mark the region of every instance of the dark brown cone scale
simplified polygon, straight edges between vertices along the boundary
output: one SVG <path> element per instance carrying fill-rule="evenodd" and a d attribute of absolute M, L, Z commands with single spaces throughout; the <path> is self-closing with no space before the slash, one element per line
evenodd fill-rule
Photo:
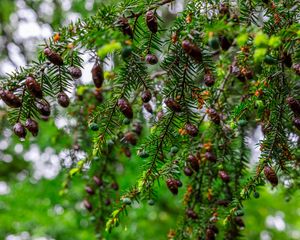
<path fill-rule="evenodd" d="M 293 65 L 293 69 L 297 75 L 300 75 L 300 63 L 295 64 Z"/>
<path fill-rule="evenodd" d="M 83 202 L 84 206 L 88 211 L 92 211 L 93 207 L 91 203 L 87 200 L 85 199 Z"/>
<path fill-rule="evenodd" d="M 266 178 L 272 185 L 273 186 L 277 186 L 278 184 L 278 178 L 275 172 L 271 167 L 267 166 L 265 166 L 264 169 L 264 174 Z"/>
<path fill-rule="evenodd" d="M 124 35 L 127 35 L 131 37 L 132 39 L 133 37 L 133 31 L 129 23 L 127 18 L 123 17 L 120 17 L 117 22 L 118 25 L 122 31 Z"/>
<path fill-rule="evenodd" d="M 148 64 L 153 65 L 154 65 L 158 63 L 158 59 L 156 55 L 152 54 L 147 54 L 145 59 Z"/>
<path fill-rule="evenodd" d="M 215 80 L 212 74 L 210 73 L 206 73 L 204 76 L 204 82 L 206 86 L 210 87 L 214 85 L 215 81 Z"/>
<path fill-rule="evenodd" d="M 299 118 L 294 118 L 293 123 L 295 127 L 299 130 L 300 130 L 300 118 L 298 117 Z"/>
<path fill-rule="evenodd" d="M 168 179 L 166 182 L 167 186 L 171 192 L 175 195 L 179 194 L 178 193 L 178 187 L 177 183 L 178 184 L 176 180 L 174 179 Z"/>
<path fill-rule="evenodd" d="M 60 66 L 64 65 L 62 57 L 57 53 L 53 51 L 49 48 L 45 48 L 44 51 L 44 53 L 48 60 L 55 65 Z"/>
<path fill-rule="evenodd" d="M 38 123 L 34 120 L 30 118 L 28 118 L 25 123 L 25 127 L 27 128 L 29 132 L 31 132 L 33 136 L 37 136 L 38 132 L 39 132 L 39 128 Z"/>
<path fill-rule="evenodd" d="M 104 99 L 103 95 L 101 90 L 97 89 L 95 89 L 93 93 L 96 99 L 99 103 L 102 103 Z"/>
<path fill-rule="evenodd" d="M 187 161 L 190 165 L 193 170 L 197 172 L 199 171 L 199 163 L 197 157 L 194 155 L 190 154 L 187 159 Z"/>
<path fill-rule="evenodd" d="M 151 100 L 152 96 L 151 92 L 148 88 L 147 90 L 143 91 L 141 95 L 142 101 L 145 103 L 149 102 Z"/>
<path fill-rule="evenodd" d="M 205 154 L 205 159 L 211 162 L 216 162 L 217 160 L 217 158 L 213 152 L 209 151 L 208 150 Z"/>
<path fill-rule="evenodd" d="M 16 108 L 20 107 L 22 104 L 20 99 L 15 94 L 8 90 L 3 90 L 5 89 L 0 88 L 0 95 L 1 99 L 5 102 L 5 104 L 9 106 L 9 107 Z"/>
<path fill-rule="evenodd" d="M 220 119 L 221 121 L 219 113 L 214 109 L 210 108 L 212 109 L 208 109 L 208 114 L 209 116 L 213 123 L 214 122 L 216 124 L 220 124 Z"/>
<path fill-rule="evenodd" d="M 82 72 L 80 68 L 79 67 L 71 66 L 70 68 L 69 66 L 69 70 L 68 68 L 70 74 L 74 79 L 78 79 L 82 76 Z"/>
<path fill-rule="evenodd" d="M 152 107 L 150 103 L 144 103 L 143 106 L 147 112 L 149 112 L 151 115 L 153 112 L 153 111 Z"/>
<path fill-rule="evenodd" d="M 89 186 L 87 186 L 86 185 L 85 190 L 89 195 L 94 195 L 95 193 L 94 189 Z"/>
<path fill-rule="evenodd" d="M 226 172 L 222 170 L 220 170 L 218 174 L 220 178 L 221 178 L 223 182 L 228 183 L 230 181 L 230 177 L 227 172 Z"/>
<path fill-rule="evenodd" d="M 185 125 L 185 129 L 187 133 L 187 134 L 193 137 L 196 137 L 198 134 L 198 128 L 194 125 L 190 123 L 188 123 Z"/>
<path fill-rule="evenodd" d="M 20 138 L 25 138 L 26 136 L 26 131 L 25 127 L 22 123 L 18 122 L 13 126 L 13 130 L 16 135 Z"/>
<path fill-rule="evenodd" d="M 38 101 L 36 104 L 36 106 L 38 110 L 41 114 L 41 115 L 46 117 L 50 116 L 51 112 L 51 108 L 49 103 L 48 102 L 44 100 L 45 101 Z"/>
<path fill-rule="evenodd" d="M 137 135 L 134 133 L 132 132 L 128 132 L 124 134 L 124 140 L 128 143 L 135 146 L 137 143 Z"/>
<path fill-rule="evenodd" d="M 157 18 L 154 13 L 153 11 L 148 11 L 146 14 L 146 22 L 149 29 L 152 33 L 156 33 L 158 30 L 158 25 Z"/>
<path fill-rule="evenodd" d="M 199 218 L 198 217 L 198 216 L 196 212 L 192 209 L 187 209 L 186 212 L 187 217 L 194 220 Z"/>
<path fill-rule="evenodd" d="M 40 85 L 33 77 L 29 76 L 28 78 L 27 76 L 25 83 L 28 90 L 34 97 L 42 99 L 41 98 L 43 97 L 43 93 Z"/>
<path fill-rule="evenodd" d="M 182 47 L 187 54 L 195 60 L 195 61 L 200 62 L 202 61 L 202 54 L 200 48 L 196 45 L 192 43 L 188 40 L 184 40 L 182 43 Z"/>
<path fill-rule="evenodd" d="M 57 98 L 59 105 L 65 108 L 69 106 L 70 102 L 70 100 L 68 96 L 65 92 L 60 92 L 57 97 Z"/>
<path fill-rule="evenodd" d="M 300 116 L 300 101 L 292 97 L 288 97 L 286 101 L 287 101 L 288 104 L 291 109 L 295 114 L 299 114 Z"/>
<path fill-rule="evenodd" d="M 94 84 L 97 88 L 101 88 L 104 81 L 104 77 L 103 70 L 100 64 L 96 62 L 93 66 L 92 71 L 91 69 L 92 77 Z"/>
<path fill-rule="evenodd" d="M 132 119 L 133 117 L 133 113 L 132 108 L 126 99 L 122 98 L 120 99 L 119 99 L 117 104 L 120 110 L 123 114 L 123 115 L 129 119 Z"/>
<path fill-rule="evenodd" d="M 170 108 L 172 111 L 177 112 L 181 112 L 182 110 L 180 104 L 173 99 L 172 98 L 168 98 L 164 100 L 164 102 L 168 108 Z"/>

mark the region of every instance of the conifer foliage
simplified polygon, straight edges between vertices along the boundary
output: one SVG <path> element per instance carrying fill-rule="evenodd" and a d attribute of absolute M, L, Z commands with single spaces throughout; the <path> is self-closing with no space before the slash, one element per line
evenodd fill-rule
<path fill-rule="evenodd" d="M 108 4 L 101 7 L 96 15 L 61 28 L 56 36 L 44 42 L 37 61 L 10 74 L 0 82 L 0 96 L 8 108 L 13 131 L 20 138 L 29 138 L 27 132 L 35 136 L 40 133 L 38 122 L 55 116 L 62 107 L 76 120 L 77 126 L 73 128 L 74 140 L 74 161 L 63 185 L 66 194 L 74 174 L 85 174 L 88 180 L 83 199 L 83 205 L 95 219 L 95 230 L 100 238 L 113 230 L 126 216 L 126 211 L 135 211 L 129 206 L 137 202 L 148 202 L 151 206 L 158 197 L 155 193 L 156 187 L 164 187 L 170 191 L 170 197 L 178 197 L 179 191 L 184 193 L 181 215 L 178 219 L 177 229 L 169 232 L 169 239 L 237 239 L 243 234 L 243 200 L 258 196 L 259 186 L 269 183 L 273 188 L 287 180 L 286 194 L 291 194 L 300 186 L 299 171 L 299 141 L 295 141 L 300 133 L 300 27 L 299 23 L 300 2 L 288 0 L 205 1 L 187 0 L 183 11 L 176 14 L 172 20 L 164 19 L 163 10 L 174 7 L 172 0 L 125 0 L 114 6 Z M 128 189 L 120 189 L 115 176 L 115 171 L 120 154 L 130 158 L 137 155 L 141 162 L 142 168 L 136 170 L 138 174 L 135 185 Z M 260 126 L 263 131 L 264 138 L 259 144 L 261 154 L 254 173 L 247 172 L 250 155 L 246 140 L 250 130 Z M 90 71 L 93 85 L 82 85 L 79 80 L 82 75 L 83 61 L 81 57 L 84 53 L 89 55 L 94 65 Z M 80 149 L 86 152 L 87 157 L 79 162 L 76 158 L 76 152 Z M 111 72 L 104 72 L 107 61 L 112 61 L 114 66 Z M 121 191 L 121 197 L 116 198 L 115 191 Z M 75 97 L 69 93 L 75 88 Z"/>

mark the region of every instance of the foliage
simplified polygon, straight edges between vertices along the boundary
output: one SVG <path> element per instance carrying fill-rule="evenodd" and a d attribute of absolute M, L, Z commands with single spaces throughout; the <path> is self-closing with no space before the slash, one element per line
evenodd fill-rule
<path fill-rule="evenodd" d="M 184 10 L 165 23 L 165 16 L 159 13 L 168 5 L 172 5 L 173 0 L 153 1 L 126 0 L 115 4 L 102 5 L 95 15 L 60 28 L 56 34 L 42 45 L 37 60 L 3 78 L 0 84 L 1 97 L 9 107 L 8 116 L 16 135 L 25 139 L 26 129 L 34 135 L 38 127 L 29 125 L 28 120 L 49 120 L 49 105 L 54 116 L 60 116 L 67 106 L 70 119 L 68 130 L 73 136 L 70 151 L 71 163 L 66 167 L 68 171 L 62 185 L 61 195 L 69 197 L 73 179 L 81 176 L 86 185 L 86 194 L 83 204 L 94 219 L 93 223 L 98 239 L 105 239 L 124 219 L 133 206 L 147 202 L 151 204 L 161 197 L 158 189 L 167 187 L 173 195 L 182 195 L 182 207 L 176 230 L 170 230 L 167 236 L 171 239 L 213 239 L 217 236 L 222 239 L 237 239 L 241 237 L 244 224 L 241 214 L 245 200 L 259 193 L 259 187 L 268 182 L 274 187 L 283 182 L 286 196 L 292 196 L 299 187 L 299 140 L 300 121 L 299 78 L 300 71 L 299 56 L 299 3 L 291 1 L 258 1 L 254 0 L 234 2 L 206 1 L 187 1 Z M 261 125 L 265 137 L 259 144 L 261 154 L 254 173 L 248 173 L 249 151 L 246 139 L 249 131 Z M 83 63 L 83 54 L 89 54 L 90 61 L 94 63 L 91 76 L 95 85 L 83 85 L 79 80 Z M 126 157 L 139 163 L 135 165 L 135 174 L 126 187 L 119 185 L 118 168 L 129 168 Z M 75 93 L 71 103 L 68 94 L 75 88 Z M 113 63 L 113 68 L 105 73 L 106 66 Z M 84 158 L 79 157 L 83 151 Z"/>

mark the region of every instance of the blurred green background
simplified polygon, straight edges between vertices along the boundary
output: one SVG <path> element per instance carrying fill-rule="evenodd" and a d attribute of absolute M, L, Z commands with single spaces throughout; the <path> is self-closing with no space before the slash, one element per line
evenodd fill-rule
<path fill-rule="evenodd" d="M 82 197 L 84 193 L 84 182 L 81 176 L 75 176 L 67 196 L 59 194 L 66 175 L 61 165 L 60 159 L 65 150 L 71 147 L 71 138 L 65 132 L 64 126 L 57 130 L 58 120 L 42 123 L 39 136 L 31 141 L 20 144 L 19 140 L 13 137 L 6 119 L 5 110 L 0 105 L 0 239 L 6 240 L 27 239 L 54 239 L 58 240 L 95 239 L 93 226 L 89 215 L 82 206 Z M 0 0 L 0 66 L 0 75 L 28 62 L 34 58 L 37 45 L 45 37 L 51 36 L 53 30 L 79 17 L 91 16 L 103 1 L 81 0 L 66 1 L 62 0 Z M 286 199 L 282 185 L 277 191 L 266 188 L 260 188 L 260 198 L 245 202 L 245 222 L 244 239 L 281 240 L 300 239 L 300 200 L 299 191 L 290 199 Z M 133 205 L 127 216 L 122 218 L 122 223 L 107 239 L 133 240 L 146 239 L 166 239 L 170 229 L 175 228 L 180 212 L 182 192 L 176 197 L 172 196 L 162 183 L 162 186 L 157 194 L 160 200 L 153 207 L 143 203 L 139 205 Z M 119 172 L 120 189 L 126 189 L 136 181 L 136 171 L 140 165 L 140 159 L 123 159 L 126 163 L 126 169 Z M 28 21 L 40 28 L 40 35 L 22 38 L 22 29 Z"/>

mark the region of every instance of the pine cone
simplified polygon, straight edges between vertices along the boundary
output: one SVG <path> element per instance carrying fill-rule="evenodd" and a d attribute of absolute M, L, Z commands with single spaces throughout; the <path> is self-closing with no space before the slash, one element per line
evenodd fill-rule
<path fill-rule="evenodd" d="M 193 170 L 197 172 L 199 171 L 199 163 L 197 157 L 194 155 L 190 154 L 187 159 L 187 161 L 190 165 Z"/>
<path fill-rule="evenodd" d="M 21 122 L 17 122 L 13 127 L 13 130 L 16 135 L 20 138 L 23 138 L 23 140 L 26 136 L 26 130 L 24 126 Z"/>
<path fill-rule="evenodd" d="M 278 184 L 278 178 L 275 172 L 271 167 L 267 166 L 264 167 L 264 172 L 265 176 L 267 179 L 272 185 L 273 186 L 277 186 Z"/>
<path fill-rule="evenodd" d="M 167 186 L 171 192 L 175 195 L 179 194 L 178 193 L 178 188 L 177 181 L 174 179 L 168 179 L 166 182 Z"/>
<path fill-rule="evenodd" d="M 153 113 L 153 111 L 152 107 L 150 103 L 147 103 L 143 104 L 143 106 L 146 110 L 148 112 L 151 114 Z"/>
<path fill-rule="evenodd" d="M 126 35 L 127 35 L 131 37 L 132 39 L 133 37 L 133 32 L 131 26 L 129 24 L 128 19 L 124 17 L 120 17 L 117 22 L 117 24 L 120 28 L 125 36 Z"/>
<path fill-rule="evenodd" d="M 244 228 L 245 226 L 243 219 L 240 217 L 235 217 L 235 222 L 237 225 L 238 226 L 241 228 Z"/>
<path fill-rule="evenodd" d="M 158 30 L 158 25 L 157 18 L 154 13 L 153 11 L 148 11 L 146 14 L 146 22 L 149 29 L 152 33 L 156 33 Z"/>
<path fill-rule="evenodd" d="M 217 158 L 213 152 L 209 151 L 208 150 L 205 154 L 205 159 L 211 162 L 214 162 L 214 164 L 217 160 Z"/>
<path fill-rule="evenodd" d="M 285 66 L 289 68 L 292 67 L 293 63 L 292 62 L 292 58 L 291 54 L 289 54 L 286 52 L 285 51 L 282 55 L 282 60 Z"/>
<path fill-rule="evenodd" d="M 300 118 L 298 117 L 296 118 L 294 118 L 293 123 L 295 127 L 299 130 L 300 130 Z"/>
<path fill-rule="evenodd" d="M 103 181 L 98 177 L 97 176 L 93 176 L 93 179 L 96 185 L 98 186 L 102 186 L 103 185 Z"/>
<path fill-rule="evenodd" d="M 209 116 L 213 123 L 214 122 L 216 124 L 220 124 L 220 120 L 221 120 L 220 116 L 216 110 L 212 108 L 211 108 L 207 110 L 207 112 Z"/>
<path fill-rule="evenodd" d="M 3 90 L 5 89 L 0 88 L 0 96 L 1 98 L 5 103 L 7 105 L 10 107 L 15 108 L 19 108 L 22 104 L 20 99 L 15 94 L 8 90 Z"/>
<path fill-rule="evenodd" d="M 194 125 L 190 123 L 188 123 L 185 125 L 185 129 L 187 133 L 188 134 L 193 137 L 196 137 L 198 134 L 198 128 Z"/>
<path fill-rule="evenodd" d="M 152 54 L 147 54 L 146 57 L 146 62 L 151 65 L 154 65 L 158 63 L 158 57 L 157 59 L 156 55 Z"/>
<path fill-rule="evenodd" d="M 143 102 L 146 103 L 150 101 L 152 97 L 151 91 L 148 89 L 144 91 L 143 90 L 141 97 Z"/>
<path fill-rule="evenodd" d="M 226 36 L 220 35 L 219 38 L 220 43 L 222 50 L 226 51 L 230 48 L 232 44 L 232 40 L 229 40 Z"/>
<path fill-rule="evenodd" d="M 166 98 L 164 102 L 168 108 L 170 108 L 172 111 L 177 112 L 181 112 L 182 110 L 180 104 L 173 99 L 171 98 Z"/>
<path fill-rule="evenodd" d="M 96 99 L 99 103 L 102 103 L 104 99 L 102 92 L 100 89 L 95 89 L 93 93 Z"/>
<path fill-rule="evenodd" d="M 111 188 L 116 191 L 120 188 L 119 187 L 118 183 L 114 182 L 111 184 Z"/>
<path fill-rule="evenodd" d="M 297 75 L 300 75 L 300 63 L 295 64 L 293 65 L 293 69 Z"/>
<path fill-rule="evenodd" d="M 142 124 L 140 122 L 137 122 L 133 123 L 133 130 L 137 135 L 141 135 L 143 128 Z"/>
<path fill-rule="evenodd" d="M 60 92 L 57 97 L 57 98 L 59 105 L 65 108 L 69 106 L 70 102 L 70 100 L 68 96 L 65 92 Z"/>
<path fill-rule="evenodd" d="M 31 132 L 33 136 L 37 136 L 38 132 L 39 132 L 39 128 L 38 123 L 34 120 L 30 118 L 28 118 L 25 123 L 25 127 L 27 128 L 29 132 Z"/>
<path fill-rule="evenodd" d="M 188 40 L 184 40 L 182 43 L 182 47 L 187 54 L 195 60 L 195 61 L 200 62 L 202 61 L 202 54 L 200 48 L 196 45 L 192 43 Z"/>
<path fill-rule="evenodd" d="M 186 212 L 187 217 L 194 220 L 199 218 L 198 217 L 198 216 L 196 212 L 192 209 L 187 209 Z"/>
<path fill-rule="evenodd" d="M 291 109 L 295 114 L 299 114 L 300 116 L 300 101 L 292 97 L 288 97 L 286 101 L 287 101 L 288 104 Z"/>
<path fill-rule="evenodd" d="M 123 115 L 129 119 L 132 119 L 133 117 L 133 113 L 132 108 L 126 99 L 122 98 L 118 100 L 118 106 L 120 110 L 123 114 Z"/>
<path fill-rule="evenodd" d="M 47 47 L 44 49 L 44 53 L 49 61 L 55 65 L 62 66 L 64 64 L 63 61 L 62 57 L 57 53 L 51 50 L 51 49 Z"/>
<path fill-rule="evenodd" d="M 96 62 L 93 67 L 91 71 L 92 75 L 92 77 L 94 84 L 97 88 L 101 88 L 104 81 L 104 77 L 103 70 L 101 66 L 98 62 Z"/>
<path fill-rule="evenodd" d="M 87 200 L 85 199 L 83 202 L 84 206 L 87 210 L 91 212 L 93 208 L 92 204 Z"/>
<path fill-rule="evenodd" d="M 210 87 L 214 85 L 215 84 L 215 80 L 212 74 L 210 73 L 206 73 L 204 76 L 204 82 L 206 86 Z"/>
<path fill-rule="evenodd" d="M 70 74 L 74 79 L 78 79 L 82 76 L 82 72 L 80 68 L 79 67 L 71 66 L 70 68 L 69 66 L 69 70 L 68 68 Z"/>
<path fill-rule="evenodd" d="M 41 98 L 43 97 L 43 93 L 40 85 L 33 77 L 29 76 L 28 78 L 27 76 L 25 83 L 28 90 L 34 97 L 42 99 Z"/>
<path fill-rule="evenodd" d="M 221 17 L 224 17 L 229 18 L 230 16 L 229 8 L 227 4 L 223 3 L 221 3 L 220 6 L 219 12 Z"/>
<path fill-rule="evenodd" d="M 223 181 L 226 183 L 228 183 L 230 181 L 230 177 L 227 172 L 221 170 L 221 172 L 220 170 L 218 174 L 219 176 L 222 180 Z"/>
<path fill-rule="evenodd" d="M 137 142 L 138 139 L 136 134 L 132 132 L 128 132 L 124 134 L 124 140 L 128 143 L 134 146 L 138 143 Z"/>
<path fill-rule="evenodd" d="M 89 195 L 94 195 L 95 193 L 94 189 L 89 186 L 87 186 L 86 185 L 85 190 Z"/>
<path fill-rule="evenodd" d="M 187 176 L 192 176 L 193 172 L 191 169 L 192 168 L 186 167 L 184 169 L 184 174 Z"/>
<path fill-rule="evenodd" d="M 50 116 L 51 112 L 51 108 L 49 103 L 45 100 L 41 101 L 38 101 L 36 104 L 36 106 L 38 110 L 41 114 L 41 115 L 46 117 Z"/>

